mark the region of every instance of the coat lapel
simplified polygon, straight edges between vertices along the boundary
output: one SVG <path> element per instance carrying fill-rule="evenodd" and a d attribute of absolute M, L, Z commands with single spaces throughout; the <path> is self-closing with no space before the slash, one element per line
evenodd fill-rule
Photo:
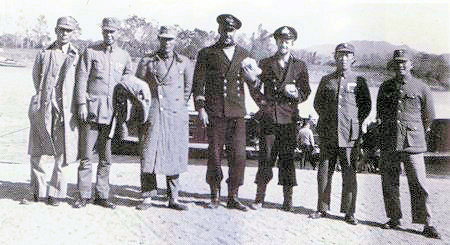
<path fill-rule="evenodd" d="M 236 45 L 234 53 L 232 58 L 231 63 L 227 72 L 227 76 L 230 71 L 240 71 L 239 67 L 241 62 L 244 57 L 243 56 L 244 53 L 240 47 L 241 46 Z M 226 56 L 225 59 L 227 59 Z M 223 54 L 223 51 L 222 52 Z"/>
<path fill-rule="evenodd" d="M 282 73 L 276 57 L 277 56 L 272 56 L 271 59 L 271 68 L 277 79 L 277 81 L 281 82 L 282 78 L 283 78 L 283 74 Z"/>

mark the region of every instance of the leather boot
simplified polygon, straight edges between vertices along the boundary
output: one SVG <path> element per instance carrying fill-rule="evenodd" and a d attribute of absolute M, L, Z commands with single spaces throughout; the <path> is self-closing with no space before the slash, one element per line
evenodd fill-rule
<path fill-rule="evenodd" d="M 229 189 L 228 199 L 227 204 L 227 208 L 232 209 L 236 209 L 242 211 L 247 211 L 247 207 L 242 204 L 238 199 L 238 189 Z"/>
<path fill-rule="evenodd" d="M 210 187 L 211 195 L 211 201 L 206 207 L 210 209 L 217 209 L 219 207 L 220 201 L 220 187 L 215 186 L 211 185 Z"/>
<path fill-rule="evenodd" d="M 283 190 L 284 200 L 282 207 L 282 210 L 289 212 L 293 211 L 292 202 L 293 187 L 291 186 L 283 186 Z"/>

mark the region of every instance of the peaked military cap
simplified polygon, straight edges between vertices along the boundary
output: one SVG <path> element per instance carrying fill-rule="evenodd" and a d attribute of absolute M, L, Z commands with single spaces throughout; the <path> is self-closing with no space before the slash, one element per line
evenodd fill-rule
<path fill-rule="evenodd" d="M 77 22 L 73 17 L 69 16 L 65 16 L 57 19 L 57 22 L 56 27 L 58 28 L 62 28 L 70 30 L 75 30 L 77 27 Z"/>
<path fill-rule="evenodd" d="M 402 49 L 398 49 L 400 50 L 395 50 L 393 54 L 392 62 L 399 62 L 397 63 L 405 62 L 409 60 L 406 56 L 406 50 Z"/>
<path fill-rule="evenodd" d="M 239 30 L 242 25 L 241 21 L 232 15 L 230 14 L 221 14 L 223 15 L 219 15 L 216 20 L 217 20 L 218 24 L 226 29 Z"/>
<path fill-rule="evenodd" d="M 341 52 L 354 53 L 355 49 L 353 45 L 348 43 L 341 43 L 336 46 L 335 50 L 336 54 L 337 52 Z"/>
<path fill-rule="evenodd" d="M 283 39 L 287 40 L 291 39 L 296 40 L 297 38 L 297 34 L 296 30 L 292 27 L 288 26 L 283 26 L 279 28 L 273 33 L 274 38 L 277 39 Z"/>
<path fill-rule="evenodd" d="M 173 39 L 177 37 L 177 32 L 174 28 L 166 26 L 161 26 L 159 31 L 158 36 L 160 38 Z"/>
<path fill-rule="evenodd" d="M 116 18 L 112 17 L 107 17 L 102 20 L 102 28 L 103 30 L 118 31 L 116 30 L 120 29 L 120 20 Z"/>

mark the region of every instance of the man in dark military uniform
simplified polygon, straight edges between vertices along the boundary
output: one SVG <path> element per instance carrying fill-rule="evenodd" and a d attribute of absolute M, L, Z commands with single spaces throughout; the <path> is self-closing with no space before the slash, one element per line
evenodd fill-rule
<path fill-rule="evenodd" d="M 414 223 L 424 224 L 423 235 L 433 238 L 441 238 L 431 223 L 431 213 L 428 201 L 428 193 L 426 189 L 426 175 L 423 154 L 427 149 L 425 138 L 426 133 L 429 129 L 434 116 L 433 103 L 430 90 L 428 86 L 412 76 L 410 71 L 412 67 L 411 63 L 405 55 L 405 50 L 396 50 L 388 66 L 393 68 L 395 72 L 395 77 L 384 82 L 380 87 L 377 99 L 377 117 L 380 123 L 381 143 L 381 172 L 384 201 L 387 216 L 390 220 L 382 226 L 386 229 L 397 228 L 402 217 L 399 195 L 399 177 L 401 170 L 399 162 L 403 162 L 408 181 L 411 196 L 412 218 Z"/>
<path fill-rule="evenodd" d="M 244 178 L 246 151 L 245 146 L 246 142 L 245 123 L 244 116 L 246 116 L 244 86 L 244 79 L 241 75 L 241 62 L 251 55 L 246 50 L 234 42 L 234 35 L 241 26 L 241 21 L 229 14 L 224 14 L 217 17 L 219 25 L 218 31 L 220 35 L 218 42 L 199 51 L 193 79 L 193 90 L 195 107 L 199 114 L 199 118 L 203 125 L 207 126 L 209 159 L 207 165 L 206 182 L 210 185 L 211 195 L 211 202 L 208 207 L 216 209 L 219 205 L 220 185 L 223 175 L 221 168 L 221 163 L 224 143 L 226 144 L 228 153 L 229 176 L 227 180 L 228 186 L 228 198 L 227 207 L 244 211 L 248 209 L 238 201 L 238 189 L 243 184 Z"/>
<path fill-rule="evenodd" d="M 331 189 L 332 176 L 334 169 L 334 165 L 332 159 L 338 158 L 342 169 L 343 184 L 342 189 L 341 207 L 340 211 L 345 214 L 345 221 L 350 224 L 356 225 L 357 221 L 354 216 L 357 192 L 356 163 L 359 154 L 362 123 L 369 114 L 371 107 L 371 100 L 368 87 L 364 78 L 356 74 L 351 70 L 351 66 L 354 61 L 354 49 L 353 45 L 346 43 L 340 43 L 335 50 L 335 58 L 337 67 L 336 71 L 322 78 L 318 87 L 314 101 L 314 107 L 319 116 L 317 131 L 319 135 L 320 155 L 320 159 L 317 176 L 318 182 L 318 199 L 317 212 L 311 214 L 310 218 L 319 218 L 327 215 L 327 210 L 329 210 Z"/>
<path fill-rule="evenodd" d="M 136 76 L 144 80 L 150 88 L 152 96 L 152 101 L 149 113 L 149 122 L 140 127 L 139 137 L 141 146 L 141 188 L 144 199 L 136 208 L 140 210 L 144 210 L 150 207 L 152 198 L 156 195 L 157 189 L 156 174 L 165 174 L 169 201 L 168 207 L 177 210 L 188 210 L 187 206 L 178 202 L 179 182 L 179 175 L 187 170 L 188 160 L 189 131 L 188 112 L 187 104 L 191 95 L 193 66 L 188 58 L 174 51 L 177 33 L 174 28 L 162 26 L 158 35 L 160 46 L 158 51 L 142 58 L 136 72 Z"/>
<path fill-rule="evenodd" d="M 78 187 L 80 198 L 75 202 L 74 207 L 77 208 L 84 207 L 87 203 L 91 196 L 92 166 L 91 161 L 93 148 L 95 143 L 99 154 L 99 161 L 97 171 L 97 180 L 95 188 L 95 197 L 94 204 L 109 208 L 115 208 L 114 204 L 108 201 L 109 195 L 109 174 L 111 162 L 111 140 L 109 137 L 113 115 L 113 108 L 112 97 L 115 86 L 120 82 L 123 76 L 132 72 L 131 65 L 131 58 L 127 52 L 119 48 L 116 42 L 118 35 L 117 31 L 120 27 L 120 21 L 115 18 L 103 18 L 102 25 L 103 42 L 94 45 L 86 49 L 81 58 L 77 68 L 75 91 L 76 95 L 75 99 L 78 105 L 78 112 L 80 120 L 83 121 L 80 147 L 81 157 L 80 165 L 78 169 Z"/>
<path fill-rule="evenodd" d="M 296 123 L 298 119 L 298 105 L 307 99 L 311 91 L 309 84 L 309 78 L 307 68 L 304 62 L 294 57 L 290 51 L 297 37 L 297 33 L 294 28 L 287 26 L 282 26 L 273 33 L 278 49 L 276 53 L 272 56 L 261 60 L 259 65 L 262 71 L 258 78 L 264 87 L 264 93 L 255 99 L 258 103 L 261 109 L 260 114 L 262 114 L 261 121 L 260 158 L 257 175 L 255 181 L 257 185 L 257 191 L 255 201 L 251 208 L 258 209 L 263 205 L 267 185 L 273 177 L 272 169 L 278 156 L 279 156 L 279 180 L 278 184 L 283 186 L 284 201 L 282 206 L 283 210 L 292 211 L 292 198 L 293 186 L 297 185 L 294 160 L 294 151 L 296 147 Z"/>

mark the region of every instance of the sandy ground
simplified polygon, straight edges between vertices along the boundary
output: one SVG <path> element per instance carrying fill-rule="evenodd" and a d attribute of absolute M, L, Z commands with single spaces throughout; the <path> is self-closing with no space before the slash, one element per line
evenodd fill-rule
<path fill-rule="evenodd" d="M 423 226 L 411 224 L 409 191 L 406 178 L 401 176 L 401 198 L 404 214 L 402 230 L 383 230 L 378 226 L 386 220 L 382 198 L 380 175 L 362 174 L 358 175 L 359 193 L 356 214 L 361 223 L 356 226 L 345 224 L 339 211 L 340 197 L 342 180 L 339 171 L 334 176 L 331 212 L 331 218 L 315 220 L 309 219 L 307 215 L 315 210 L 317 197 L 316 171 L 310 170 L 297 170 L 297 177 L 299 184 L 294 190 L 294 212 L 289 213 L 280 210 L 282 199 L 282 192 L 276 177 L 270 184 L 267 191 L 267 207 L 257 211 L 242 212 L 225 208 L 226 193 L 222 194 L 222 206 L 215 210 L 204 209 L 209 200 L 208 194 L 209 189 L 204 180 L 205 166 L 189 166 L 189 171 L 181 176 L 183 189 L 181 200 L 189 207 L 189 211 L 181 212 L 166 208 L 165 183 L 163 176 L 158 176 L 160 197 L 153 201 L 154 207 L 142 212 L 134 208 L 140 201 L 139 186 L 139 165 L 131 162 L 137 162 L 137 157 L 115 157 L 116 163 L 112 167 L 111 175 L 112 199 L 118 206 L 114 211 L 90 204 L 85 209 L 75 209 L 71 207 L 72 199 L 76 192 L 76 175 L 77 163 L 67 167 L 67 178 L 69 182 L 69 201 L 58 207 L 51 207 L 42 202 L 25 205 L 18 204 L 23 197 L 30 199 L 29 188 L 29 164 L 0 164 L 0 244 L 450 244 L 450 210 L 448 206 L 450 199 L 450 179 L 429 179 L 430 200 L 435 224 L 441 233 L 442 240 L 428 239 L 419 234 Z M 246 181 L 239 193 L 244 203 L 249 204 L 253 200 L 256 188 L 253 182 L 257 168 L 246 168 Z M 46 169 L 51 173 L 52 159 L 46 158 Z M 222 182 L 222 189 L 226 191 L 226 185 Z"/>

